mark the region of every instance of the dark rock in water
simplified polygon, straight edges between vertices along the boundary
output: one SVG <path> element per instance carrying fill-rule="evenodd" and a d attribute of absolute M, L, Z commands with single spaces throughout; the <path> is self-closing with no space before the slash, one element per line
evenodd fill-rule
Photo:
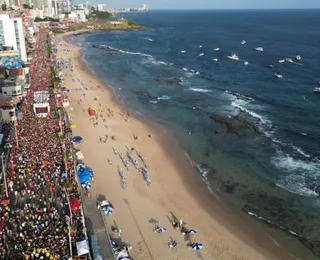
<path fill-rule="evenodd" d="M 228 181 L 227 182 L 223 182 L 221 186 L 221 189 L 227 193 L 232 194 L 236 191 L 235 190 L 239 185 L 239 183 Z"/>
<path fill-rule="evenodd" d="M 182 80 L 179 78 L 173 78 L 169 79 L 165 79 L 164 82 L 166 85 L 171 86 L 181 86 Z"/>
<path fill-rule="evenodd" d="M 228 130 L 228 132 L 231 132 L 236 134 L 239 136 L 246 136 L 254 134 L 259 134 L 260 136 L 260 132 L 258 128 L 249 122 L 239 116 L 233 117 L 229 117 L 218 115 L 212 115 L 211 119 L 217 122 L 226 126 Z"/>
<path fill-rule="evenodd" d="M 220 134 L 220 131 L 219 130 L 215 130 L 216 135 L 217 134 Z"/>

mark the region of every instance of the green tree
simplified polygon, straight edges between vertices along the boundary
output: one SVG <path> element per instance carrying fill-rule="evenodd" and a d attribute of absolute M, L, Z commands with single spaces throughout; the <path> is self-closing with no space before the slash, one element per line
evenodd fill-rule
<path fill-rule="evenodd" d="M 29 6 L 31 5 L 26 4 L 23 4 L 23 8 L 26 9 L 31 9 L 33 8 Z"/>
<path fill-rule="evenodd" d="M 6 11 L 7 9 L 6 3 L 3 3 L 1 6 L 2 11 Z"/>

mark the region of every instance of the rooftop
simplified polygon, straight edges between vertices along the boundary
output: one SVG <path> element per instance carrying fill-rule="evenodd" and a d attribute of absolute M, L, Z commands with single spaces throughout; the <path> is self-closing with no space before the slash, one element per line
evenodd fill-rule
<path fill-rule="evenodd" d="M 18 102 L 18 100 L 15 96 L 14 98 L 0 98 L 0 107 L 3 107 L 16 106 Z"/>
<path fill-rule="evenodd" d="M 9 77 L 5 79 L 0 79 L 0 88 L 5 87 L 12 86 L 23 85 L 24 83 L 24 78 L 22 77 Z"/>

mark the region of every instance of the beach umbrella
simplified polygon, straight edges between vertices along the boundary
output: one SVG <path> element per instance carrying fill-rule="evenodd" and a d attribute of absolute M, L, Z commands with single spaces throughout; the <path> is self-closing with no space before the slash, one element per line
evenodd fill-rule
<path fill-rule="evenodd" d="M 73 129 L 77 128 L 76 127 L 76 125 L 77 124 L 74 123 L 70 124 L 70 128 Z"/>
<path fill-rule="evenodd" d="M 198 251 L 202 249 L 203 245 L 204 244 L 200 243 L 196 242 L 198 243 L 193 243 L 191 244 L 191 248 L 196 251 Z"/>
<path fill-rule="evenodd" d="M 81 142 L 83 138 L 79 136 L 76 136 L 72 138 L 72 141 L 78 143 L 80 143 Z"/>
<path fill-rule="evenodd" d="M 185 233 L 188 234 L 195 234 L 198 232 L 194 229 L 187 229 Z"/>
<path fill-rule="evenodd" d="M 61 178 L 65 180 L 66 178 L 67 180 L 67 175 L 64 171 L 61 175 Z"/>
<path fill-rule="evenodd" d="M 158 227 L 154 230 L 158 233 L 162 233 L 166 231 L 166 228 L 160 227 Z"/>
<path fill-rule="evenodd" d="M 108 204 L 103 207 L 103 209 L 106 215 L 111 215 L 113 213 L 114 207 L 111 203 Z"/>
<path fill-rule="evenodd" d="M 91 187 L 92 186 L 90 182 L 86 182 L 81 184 L 82 186 L 85 190 L 89 190 Z"/>

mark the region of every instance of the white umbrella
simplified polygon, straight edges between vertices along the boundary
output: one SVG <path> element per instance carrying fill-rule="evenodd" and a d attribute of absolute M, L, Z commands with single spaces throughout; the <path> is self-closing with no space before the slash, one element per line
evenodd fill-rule
<path fill-rule="evenodd" d="M 90 182 L 86 182 L 82 184 L 82 186 L 85 190 L 89 190 L 91 188 L 92 184 Z"/>
<path fill-rule="evenodd" d="M 203 245 L 204 244 L 200 243 L 196 242 L 198 243 L 193 243 L 191 244 L 191 248 L 196 251 L 198 251 L 202 249 Z"/>
<path fill-rule="evenodd" d="M 197 230 L 193 229 L 187 229 L 185 233 L 188 234 L 196 234 L 197 232 Z"/>

